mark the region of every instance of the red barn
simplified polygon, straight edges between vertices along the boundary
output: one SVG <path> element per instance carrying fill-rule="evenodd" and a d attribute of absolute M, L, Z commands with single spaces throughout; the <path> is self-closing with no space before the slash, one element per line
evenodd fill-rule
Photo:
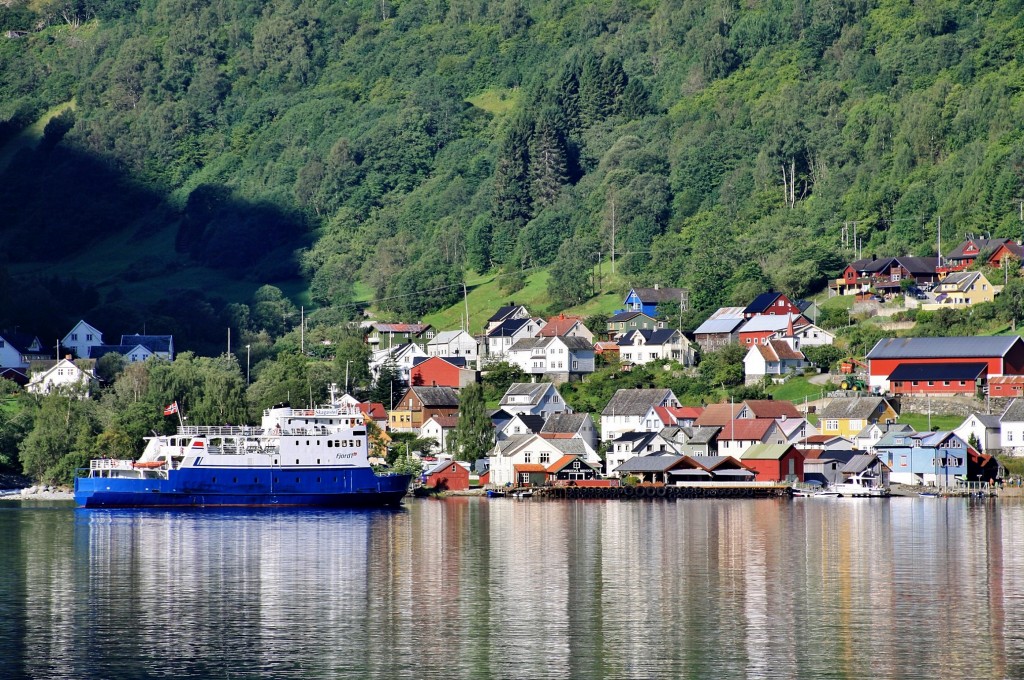
<path fill-rule="evenodd" d="M 993 336 L 989 337 L 942 337 L 890 338 L 879 340 L 867 355 L 870 387 L 886 391 L 892 390 L 890 376 L 902 366 L 925 365 L 919 369 L 904 369 L 904 371 L 938 371 L 940 366 L 982 364 L 984 369 L 975 382 L 982 383 L 994 376 L 1007 376 L 1024 375 L 1024 343 L 1019 336 Z M 959 385 L 960 380 L 967 382 L 968 378 L 947 378 L 937 374 L 929 378 L 922 373 L 916 374 L 921 388 L 920 380 L 945 381 L 957 380 L 957 387 L 969 387 Z M 970 372 L 965 366 L 964 371 Z"/>
<path fill-rule="evenodd" d="M 803 468 L 804 456 L 795 446 L 788 444 L 755 444 L 747 449 L 741 456 L 741 463 L 749 469 L 755 471 L 757 481 L 803 481 Z"/>
<path fill-rule="evenodd" d="M 466 357 L 415 357 L 414 365 L 410 372 L 410 385 L 415 386 L 438 387 L 450 387 L 459 389 L 476 381 L 476 371 L 466 368 Z"/>
<path fill-rule="evenodd" d="M 427 473 L 425 483 L 426 487 L 449 491 L 460 491 L 469 489 L 469 468 L 460 462 L 447 460 L 438 464 Z"/>

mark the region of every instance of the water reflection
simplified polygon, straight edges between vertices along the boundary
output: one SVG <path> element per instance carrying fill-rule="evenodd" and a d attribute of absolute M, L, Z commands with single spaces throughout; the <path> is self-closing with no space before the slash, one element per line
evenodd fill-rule
<path fill-rule="evenodd" d="M 1024 506 L 1013 501 L 979 502 L 935 499 L 651 502 L 525 501 L 456 498 L 411 502 L 399 512 L 273 511 L 83 511 L 0 506 L 0 566 L 9 576 L 0 587 L 1 676 L 42 678 L 253 677 L 544 677 L 571 678 L 669 677 L 1020 677 L 1024 610 L 1022 597 Z"/>

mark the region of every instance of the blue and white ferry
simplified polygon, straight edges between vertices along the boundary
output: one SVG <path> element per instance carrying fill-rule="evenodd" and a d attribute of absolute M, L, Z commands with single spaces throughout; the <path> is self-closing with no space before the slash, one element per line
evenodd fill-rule
<path fill-rule="evenodd" d="M 367 426 L 359 407 L 335 402 L 326 407 L 301 410 L 282 405 L 264 411 L 260 426 L 179 426 L 177 434 L 149 437 L 140 460 L 96 459 L 76 476 L 74 496 L 76 503 L 84 508 L 194 506 L 284 507 L 301 506 L 330 507 L 367 507 L 397 505 L 407 493 L 411 474 L 377 474 L 369 464 Z"/>

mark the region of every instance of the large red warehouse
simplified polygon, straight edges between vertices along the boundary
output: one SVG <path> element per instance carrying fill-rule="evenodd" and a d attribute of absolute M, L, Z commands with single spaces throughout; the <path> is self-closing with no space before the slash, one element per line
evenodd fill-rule
<path fill-rule="evenodd" d="M 870 387 L 887 391 L 892 390 L 891 377 L 895 372 L 902 391 L 928 391 L 924 389 L 912 390 L 907 381 L 917 380 L 919 389 L 928 382 L 949 388 L 942 382 L 955 380 L 958 387 L 964 387 L 963 392 L 970 392 L 993 376 L 1024 375 L 1024 343 L 1019 336 L 993 336 L 989 337 L 942 337 L 890 338 L 879 340 L 867 355 Z M 953 379 L 950 366 L 957 366 L 961 369 Z M 965 371 L 974 375 L 966 378 L 959 374 Z M 961 379 L 966 385 L 959 386 Z M 974 367 L 981 369 L 975 373 Z"/>

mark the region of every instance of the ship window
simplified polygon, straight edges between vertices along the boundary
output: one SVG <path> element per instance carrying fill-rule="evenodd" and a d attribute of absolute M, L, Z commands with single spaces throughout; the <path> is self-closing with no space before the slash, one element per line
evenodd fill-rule
<path fill-rule="evenodd" d="M 279 482 L 279 479 L 275 477 L 274 480 L 274 482 L 275 484 Z"/>
<path fill-rule="evenodd" d="M 215 477 L 212 478 L 212 483 L 216 483 L 217 482 L 217 478 Z"/>
<path fill-rule="evenodd" d="M 321 483 L 321 478 L 319 477 L 318 476 L 317 481 L 318 484 Z"/>
<path fill-rule="evenodd" d="M 236 483 L 237 485 L 237 478 L 233 478 L 233 483 Z"/>
<path fill-rule="evenodd" d="M 298 465 L 300 461 L 298 460 L 300 459 L 296 459 L 296 464 Z"/>
<path fill-rule="evenodd" d="M 254 477 L 254 484 L 257 484 L 259 480 L 257 479 L 259 478 Z"/>
<path fill-rule="evenodd" d="M 321 460 L 319 459 L 317 459 L 317 464 L 320 464 L 321 462 Z"/>
<path fill-rule="evenodd" d="M 328 448 L 332 448 L 333 446 L 333 442 L 332 440 L 328 440 L 327 442 L 327 446 Z"/>

